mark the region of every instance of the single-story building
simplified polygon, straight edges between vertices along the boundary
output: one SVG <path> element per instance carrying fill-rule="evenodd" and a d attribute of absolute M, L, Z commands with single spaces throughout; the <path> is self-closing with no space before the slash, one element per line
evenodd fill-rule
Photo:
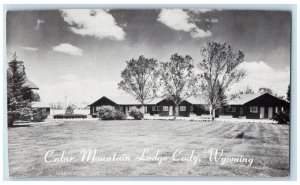
<path fill-rule="evenodd" d="M 37 109 L 44 111 L 47 115 L 50 115 L 50 106 L 47 104 L 43 102 L 31 102 L 31 104 L 32 108 Z"/>
<path fill-rule="evenodd" d="M 127 114 L 131 107 L 135 106 L 139 108 L 141 107 L 141 103 L 136 100 L 132 97 L 128 96 L 111 97 L 104 96 L 99 99 L 91 104 L 90 105 L 90 114 L 96 116 L 101 106 L 109 105 L 112 106 L 126 114 Z M 158 98 L 144 104 L 144 111 L 146 114 L 164 116 L 173 116 L 175 113 L 175 107 L 176 107 L 174 102 L 170 100 Z M 191 115 L 197 115 L 208 114 L 209 112 L 203 100 L 199 97 L 191 97 L 181 103 L 178 108 L 179 110 L 179 116 L 187 117 Z"/>
<path fill-rule="evenodd" d="M 97 115 L 99 110 L 101 106 L 105 106 L 109 105 L 114 107 L 119 110 L 127 114 L 131 107 L 137 106 L 135 107 L 140 107 L 141 104 L 136 100 L 133 98 L 129 96 L 117 96 L 113 97 L 103 96 L 101 98 L 89 105 L 90 109 L 90 114 L 93 115 Z"/>
<path fill-rule="evenodd" d="M 227 105 L 219 109 L 218 113 L 220 116 L 225 115 L 230 115 L 235 118 L 261 119 L 272 119 L 272 118 L 276 112 L 282 111 L 289 110 L 289 103 L 286 101 L 272 95 L 268 93 L 263 93 L 265 94 L 242 94 L 235 98 L 227 101 Z"/>
<path fill-rule="evenodd" d="M 179 105 L 178 108 L 180 110 L 177 110 L 179 114 L 179 116 L 186 117 L 188 117 L 192 115 L 196 115 L 199 116 L 203 114 L 209 114 L 209 111 L 205 103 L 201 97 L 197 96 L 198 97 L 192 97 L 188 98 Z M 176 107 L 174 102 L 171 100 L 164 99 L 155 104 L 156 108 L 157 106 L 159 116 L 174 116 Z"/>

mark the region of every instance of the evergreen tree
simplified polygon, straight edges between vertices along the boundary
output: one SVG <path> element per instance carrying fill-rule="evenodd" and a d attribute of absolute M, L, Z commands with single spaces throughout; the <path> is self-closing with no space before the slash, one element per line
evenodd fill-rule
<path fill-rule="evenodd" d="M 73 106 L 68 106 L 65 112 L 66 115 L 73 115 L 74 114 L 74 110 Z"/>
<path fill-rule="evenodd" d="M 25 89 L 23 86 L 26 80 L 26 75 L 24 67 L 22 62 L 21 61 L 17 61 L 17 57 L 14 53 L 13 58 L 9 64 L 9 68 L 7 72 L 7 99 L 8 121 L 8 125 L 9 127 L 13 126 L 14 122 L 19 120 L 26 121 L 30 120 L 31 116 L 31 105 L 29 100 L 24 100 L 23 95 L 24 97 L 24 93 L 29 89 Z"/>
<path fill-rule="evenodd" d="M 290 93 L 290 84 L 289 84 L 287 92 L 287 99 L 290 103 L 291 94 Z"/>

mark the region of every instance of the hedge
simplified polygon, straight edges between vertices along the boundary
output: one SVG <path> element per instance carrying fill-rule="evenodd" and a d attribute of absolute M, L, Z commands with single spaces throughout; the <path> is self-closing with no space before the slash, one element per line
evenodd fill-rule
<path fill-rule="evenodd" d="M 82 118 L 83 119 L 87 118 L 87 115 L 79 114 L 57 114 L 52 117 L 55 119 L 78 119 Z"/>

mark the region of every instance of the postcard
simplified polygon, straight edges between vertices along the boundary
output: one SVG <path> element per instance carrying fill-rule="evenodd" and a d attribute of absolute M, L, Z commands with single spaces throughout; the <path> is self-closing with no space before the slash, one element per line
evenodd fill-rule
<path fill-rule="evenodd" d="M 269 10 L 181 8 L 162 8 L 136 9 L 115 8 L 105 9 L 97 8 L 93 9 L 9 10 L 6 15 L 6 51 L 7 80 L 6 84 L 7 110 L 8 164 L 9 176 L 13 178 L 50 177 L 93 177 L 138 176 L 161 177 L 169 176 L 226 177 L 286 177 L 290 176 L 291 42 L 292 14 L 289 10 Z"/>

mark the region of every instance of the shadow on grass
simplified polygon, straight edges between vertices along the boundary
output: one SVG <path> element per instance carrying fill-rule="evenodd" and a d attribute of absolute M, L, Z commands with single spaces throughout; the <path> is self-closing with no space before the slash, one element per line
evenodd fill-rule
<path fill-rule="evenodd" d="M 12 125 L 14 126 L 10 126 L 9 128 L 13 128 L 24 127 L 31 127 L 31 125 Z"/>
<path fill-rule="evenodd" d="M 244 136 L 245 137 L 239 139 L 243 139 L 248 140 L 259 139 L 252 136 Z"/>
<path fill-rule="evenodd" d="M 251 136 L 244 135 L 243 137 L 239 138 L 238 138 L 234 136 L 228 136 L 222 137 L 226 139 L 230 139 L 243 140 L 241 139 L 250 140 L 254 140 L 258 139 L 258 138 Z"/>

